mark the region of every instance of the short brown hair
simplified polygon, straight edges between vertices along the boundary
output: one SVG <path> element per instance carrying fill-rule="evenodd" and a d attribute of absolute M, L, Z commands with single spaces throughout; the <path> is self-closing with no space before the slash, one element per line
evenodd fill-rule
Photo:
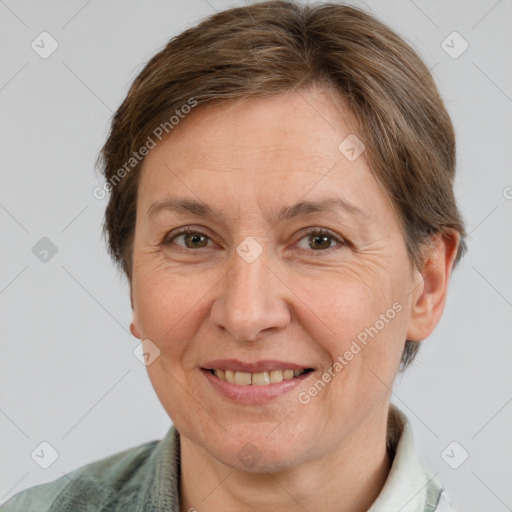
<path fill-rule="evenodd" d="M 173 38 L 147 64 L 133 82 L 125 99 L 113 117 L 109 136 L 98 158 L 98 163 L 109 186 L 110 196 L 105 215 L 104 231 L 111 256 L 131 283 L 138 180 L 142 159 L 133 157 L 161 126 L 168 134 L 172 128 L 171 117 L 176 117 L 192 99 L 197 105 L 228 100 L 271 95 L 318 85 L 337 91 L 357 120 L 359 127 L 358 136 L 366 146 L 365 157 L 376 178 L 390 197 L 401 224 L 411 261 L 417 268 L 421 268 L 424 250 L 434 233 L 446 235 L 453 229 L 461 235 L 455 265 L 466 250 L 464 222 L 458 210 L 453 190 L 455 170 L 455 136 L 451 121 L 430 72 L 415 51 L 386 25 L 362 10 L 351 6 L 327 3 L 312 6 L 280 0 L 261 2 L 216 13 Z M 412 361 L 418 349 L 418 342 L 407 341 L 402 358 L 402 370 Z"/>

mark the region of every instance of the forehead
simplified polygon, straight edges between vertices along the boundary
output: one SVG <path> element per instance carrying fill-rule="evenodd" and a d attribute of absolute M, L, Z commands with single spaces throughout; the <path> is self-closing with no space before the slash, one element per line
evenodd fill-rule
<path fill-rule="evenodd" d="M 176 125 L 169 138 L 177 151 L 176 156 L 208 161 L 210 167 L 214 167 L 218 158 L 222 159 L 222 165 L 227 157 L 240 158 L 246 166 L 249 158 L 257 155 L 259 165 L 266 160 L 287 162 L 299 161 L 305 156 L 309 158 L 325 158 L 339 153 L 338 146 L 341 141 L 357 131 L 355 120 L 346 107 L 341 103 L 341 99 L 329 92 L 321 91 L 298 91 L 261 98 L 252 98 L 241 100 L 233 100 L 213 105 L 202 105 L 196 108 Z M 153 151 L 148 158 L 155 156 Z M 259 168 L 264 171 L 269 169 Z"/>
<path fill-rule="evenodd" d="M 388 203 L 387 198 L 375 180 L 366 162 L 364 152 L 354 160 L 350 160 L 339 149 L 340 143 L 353 136 L 356 128 L 354 119 L 338 98 L 325 91 L 317 92 L 297 91 L 293 93 L 197 107 L 176 126 L 169 136 L 152 149 L 144 161 L 139 186 L 140 208 L 147 212 L 155 203 L 170 195 L 179 195 L 222 203 L 237 202 L 237 208 L 250 208 L 251 204 L 265 205 L 265 202 L 295 204 L 301 199 L 314 200 L 327 195 L 341 197 L 363 210 L 373 206 L 374 211 Z"/>

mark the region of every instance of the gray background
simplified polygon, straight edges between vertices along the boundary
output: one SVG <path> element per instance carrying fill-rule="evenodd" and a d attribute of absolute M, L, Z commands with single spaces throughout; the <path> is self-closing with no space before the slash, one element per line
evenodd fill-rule
<path fill-rule="evenodd" d="M 132 354 L 138 342 L 128 331 L 131 315 L 127 284 L 114 271 L 99 233 L 106 200 L 95 200 L 91 191 L 102 183 L 94 168 L 94 160 L 106 136 L 109 119 L 122 100 L 129 85 L 145 62 L 171 37 L 215 11 L 238 4 L 212 0 L 176 1 L 26 1 L 0 0 L 1 67 L 0 71 L 1 145 L 0 231 L 2 254 L 0 273 L 1 357 L 0 390 L 0 503 L 27 487 L 61 477 L 77 467 L 147 441 L 162 438 L 171 422 L 156 398 L 143 365 Z M 411 418 L 422 461 L 443 480 L 456 507 L 464 512 L 512 510 L 512 385 L 511 381 L 512 229 L 512 145 L 511 0 L 471 1 L 379 1 L 353 3 L 365 7 L 398 31 L 420 54 L 434 74 L 455 125 L 458 139 L 458 174 L 456 192 L 467 223 L 469 253 L 454 274 L 443 319 L 423 347 L 411 370 L 396 381 L 393 400 Z M 30 46 L 43 30 L 49 32 L 60 46 L 48 59 L 41 58 Z M 42 470 L 30 455 L 45 440 L 59 453 L 50 468 Z M 470 44 L 467 50 L 456 59 L 446 53 L 441 43 L 455 30 Z M 58 248 L 56 254 L 43 263 L 31 250 L 45 236 Z M 453 441 L 458 442 L 444 459 L 440 454 Z M 470 457 L 455 470 L 451 466 L 461 462 L 465 449 Z M 462 40 L 448 41 L 458 50 Z M 52 452 L 43 446 L 44 458 Z"/>

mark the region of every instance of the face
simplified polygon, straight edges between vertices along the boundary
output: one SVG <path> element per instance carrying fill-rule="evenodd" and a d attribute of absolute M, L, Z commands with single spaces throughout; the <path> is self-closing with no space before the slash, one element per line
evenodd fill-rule
<path fill-rule="evenodd" d="M 145 159 L 140 177 L 133 256 L 132 300 L 134 317 L 131 332 L 148 341 L 158 355 L 147 367 L 155 392 L 181 435 L 219 461 L 236 468 L 245 468 L 248 454 L 252 471 L 275 470 L 322 458 L 344 446 L 357 451 L 386 419 L 389 396 L 412 320 L 411 311 L 419 276 L 408 259 L 404 237 L 391 203 L 366 164 L 364 151 L 355 161 L 351 151 L 340 152 L 339 144 L 356 130 L 347 110 L 328 93 L 316 90 L 211 106 L 199 106 L 175 127 L 169 138 L 157 145 Z M 203 202 L 207 208 L 176 207 L 176 201 Z M 271 370 L 308 369 L 292 379 L 290 373 Z M 319 204 L 316 208 L 305 206 L 291 207 L 302 202 Z"/>

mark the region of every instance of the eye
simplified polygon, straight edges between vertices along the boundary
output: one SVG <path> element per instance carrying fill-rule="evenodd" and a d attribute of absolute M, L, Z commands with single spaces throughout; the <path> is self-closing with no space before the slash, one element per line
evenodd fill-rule
<path fill-rule="evenodd" d="M 298 244 L 296 244 L 299 248 L 316 252 L 327 252 L 328 249 L 333 249 L 332 242 L 336 242 L 338 246 L 346 246 L 349 244 L 328 230 L 320 228 L 310 228 L 300 240 Z M 174 243 L 180 247 L 187 249 L 200 249 L 208 247 L 208 242 L 210 239 L 206 233 L 196 228 L 186 228 L 176 233 L 171 233 L 172 236 L 167 235 L 161 245 L 168 246 Z M 183 239 L 183 245 L 174 241 L 181 238 Z M 302 240 L 307 240 L 306 245 L 301 247 Z"/>
<path fill-rule="evenodd" d="M 338 245 L 343 246 L 347 245 L 345 242 L 328 230 L 324 229 L 314 228 L 310 228 L 306 233 L 300 240 L 307 240 L 306 247 L 300 247 L 300 241 L 297 245 L 301 248 L 308 250 L 309 249 L 315 252 L 326 252 L 327 250 L 332 248 L 331 243 L 332 241 L 336 241 Z"/>
<path fill-rule="evenodd" d="M 193 249 L 207 247 L 209 238 L 205 233 L 201 231 L 196 228 L 186 228 L 176 233 L 171 237 L 166 237 L 162 243 L 162 245 L 167 246 L 172 244 L 178 238 L 182 237 L 185 245 L 177 244 L 178 246 L 183 247 L 187 249 Z"/>

